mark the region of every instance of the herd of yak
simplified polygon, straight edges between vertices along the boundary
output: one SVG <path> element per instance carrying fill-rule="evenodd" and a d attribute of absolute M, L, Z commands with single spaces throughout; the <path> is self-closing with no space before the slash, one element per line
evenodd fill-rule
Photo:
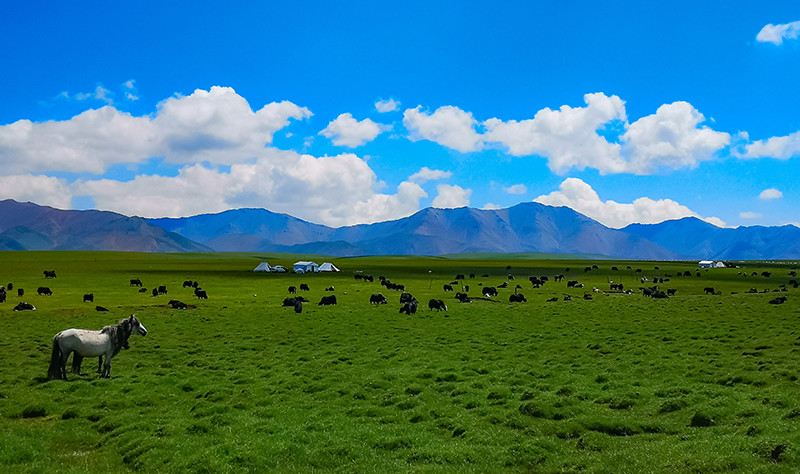
<path fill-rule="evenodd" d="M 460 303 L 468 303 L 475 300 L 498 301 L 490 298 L 499 296 L 498 289 L 508 289 L 515 277 L 509 274 L 507 280 L 495 287 L 479 284 L 481 297 L 469 296 L 470 286 L 464 284 L 466 278 L 464 274 L 457 274 L 452 282 L 442 285 L 443 292 L 453 292 L 456 300 Z M 411 293 L 407 292 L 405 285 L 395 283 L 384 277 L 378 277 L 380 284 L 388 290 L 400 291 L 400 313 L 411 315 L 417 312 L 420 303 Z M 671 288 L 662 289 L 658 286 L 670 281 L 671 274 L 664 277 L 649 279 L 645 277 L 638 277 L 641 283 L 651 283 L 653 286 L 641 286 L 637 288 L 643 296 L 658 299 L 664 299 L 676 295 L 676 290 Z M 293 295 L 283 300 L 282 307 L 293 307 L 296 313 L 302 313 L 303 303 L 311 302 L 302 296 L 297 296 L 298 287 L 289 285 L 288 292 Z M 166 285 L 160 285 L 149 291 L 145 288 L 139 278 L 134 278 L 130 280 L 130 287 L 138 287 L 140 293 L 148 293 L 155 297 L 168 294 Z M 190 288 L 197 299 L 208 299 L 208 293 L 198 285 L 197 281 L 185 280 L 182 288 Z M 799 284 L 795 278 L 771 290 L 765 289 L 760 292 L 753 287 L 744 293 L 786 292 L 788 286 L 798 288 Z M 519 291 L 523 286 L 514 283 L 514 293 L 509 295 L 508 300 L 512 303 L 524 303 L 528 300 Z M 614 293 L 635 294 L 634 290 L 609 280 L 609 292 Z M 532 276 L 527 278 L 534 289 L 540 288 L 551 280 L 548 276 Z M 447 311 L 447 306 L 442 299 L 429 299 L 428 306 L 430 310 Z M 375 305 L 388 304 L 386 296 L 381 293 L 375 293 L 370 296 L 370 303 Z M 330 294 L 322 297 L 318 306 L 337 305 L 336 295 Z M 10 282 L 6 287 L 0 286 L 0 303 L 7 301 L 7 292 L 14 290 L 14 285 Z M 181 301 L 172 299 L 167 306 L 174 309 L 186 309 L 194 307 Z M 14 311 L 36 310 L 34 306 L 26 302 L 21 302 L 14 307 Z M 374 282 L 374 276 L 355 273 L 355 279 L 366 282 Z M 743 277 L 753 276 L 770 277 L 772 273 L 765 271 L 760 273 L 754 272 L 750 273 L 740 272 Z M 52 296 L 51 288 L 42 286 L 37 289 L 37 294 L 41 296 Z M 566 288 L 584 288 L 584 285 L 577 280 L 567 280 Z M 582 299 L 589 300 L 593 299 L 592 293 L 607 293 L 595 287 L 590 292 L 585 292 Z M 711 286 L 703 289 L 705 295 L 719 295 L 722 293 Z M 768 301 L 772 304 L 781 304 L 788 300 L 785 296 L 780 296 Z M 44 279 L 57 278 L 55 271 L 43 271 Z M 95 296 L 91 293 L 83 294 L 83 302 L 93 302 Z M 694 276 L 691 271 L 677 272 L 677 277 L 689 277 Z M 552 276 L 553 281 L 560 282 L 565 279 L 565 274 Z M 299 291 L 311 291 L 307 283 L 299 284 Z M 595 265 L 585 267 L 584 272 L 589 272 L 599 268 Z M 17 288 L 18 298 L 26 294 L 22 288 Z M 572 295 L 564 293 L 563 300 L 568 301 L 572 299 Z M 109 311 L 101 306 L 95 306 L 96 311 Z M 559 297 L 551 297 L 548 302 L 559 301 Z M 796 278 L 796 273 L 793 269 L 788 275 Z M 333 292 L 335 287 L 331 286 L 324 291 Z M 476 274 L 470 274 L 468 279 L 474 279 Z M 642 273 L 642 269 L 636 269 L 635 273 Z M 617 267 L 612 267 L 611 271 L 618 271 Z M 455 287 L 459 287 L 460 291 L 455 291 Z M 484 278 L 490 275 L 484 274 Z"/>

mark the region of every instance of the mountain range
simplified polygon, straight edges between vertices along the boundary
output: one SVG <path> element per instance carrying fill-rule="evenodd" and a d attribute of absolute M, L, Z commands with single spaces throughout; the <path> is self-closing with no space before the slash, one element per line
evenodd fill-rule
<path fill-rule="evenodd" d="M 498 210 L 426 208 L 406 218 L 376 223 L 333 228 L 262 209 L 239 209 L 180 218 L 143 219 L 105 211 L 68 211 L 5 199 L 0 202 L 0 250 L 119 250 L 153 252 L 194 252 L 227 251 L 304 253 L 337 256 L 376 255 L 435 255 L 469 253 L 540 253 L 657 260 L 686 259 L 716 259 L 723 260 L 800 258 L 800 228 L 794 226 L 721 228 L 695 218 L 687 218 L 654 224 L 633 224 L 621 229 L 611 229 L 569 208 L 555 207 L 529 202 Z"/>

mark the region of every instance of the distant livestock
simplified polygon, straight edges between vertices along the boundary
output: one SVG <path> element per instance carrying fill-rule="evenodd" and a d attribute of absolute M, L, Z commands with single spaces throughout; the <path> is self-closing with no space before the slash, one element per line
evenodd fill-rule
<path fill-rule="evenodd" d="M 188 308 L 188 306 L 186 303 L 176 300 L 170 300 L 168 304 L 168 307 L 175 309 L 184 310 Z"/>
<path fill-rule="evenodd" d="M 449 284 L 445 284 L 444 286 L 443 284 L 443 291 L 448 292 L 452 292 L 454 291 L 453 287 Z"/>
<path fill-rule="evenodd" d="M 291 298 L 286 298 L 283 300 L 282 307 L 294 307 L 297 302 L 297 298 L 293 298 L 289 297 Z"/>
<path fill-rule="evenodd" d="M 56 278 L 56 272 L 54 271 L 43 271 L 44 277 L 46 279 Z"/>
<path fill-rule="evenodd" d="M 23 288 L 19 288 L 17 289 L 18 297 L 20 297 L 24 295 L 24 290 Z"/>
<path fill-rule="evenodd" d="M 459 292 L 455 294 L 455 298 L 460 302 L 462 303 L 471 302 L 471 300 L 468 295 L 467 293 L 466 293 Z"/>
<path fill-rule="evenodd" d="M 297 301 L 295 304 L 294 308 L 294 312 L 298 314 L 302 313 L 302 303 L 301 301 Z"/>
<path fill-rule="evenodd" d="M 307 284 L 303 283 L 302 285 L 301 283 L 299 289 L 302 291 L 310 291 L 309 286 Z"/>
<path fill-rule="evenodd" d="M 199 299 L 208 299 L 207 292 L 204 290 L 198 288 L 194 290 L 195 296 Z"/>
<path fill-rule="evenodd" d="M 382 294 L 378 293 L 380 294 L 372 294 L 370 297 L 370 303 L 375 305 L 386 304 L 388 303 L 386 297 Z"/>
<path fill-rule="evenodd" d="M 435 299 L 430 299 L 429 303 L 428 305 L 430 310 L 434 310 L 440 311 L 442 310 L 447 311 L 447 307 L 445 303 L 441 300 Z"/>
<path fill-rule="evenodd" d="M 19 302 L 13 309 L 13 311 L 19 311 L 36 310 L 35 306 L 26 302 Z"/>
<path fill-rule="evenodd" d="M 141 287 L 143 286 L 141 280 L 138 278 L 133 278 L 135 279 L 130 279 L 130 286 L 133 287 Z"/>
<path fill-rule="evenodd" d="M 289 286 L 288 289 L 288 293 L 292 294 L 296 294 L 297 292 L 297 288 L 294 286 Z"/>
<path fill-rule="evenodd" d="M 47 287 L 39 287 L 37 290 L 37 294 L 41 296 L 42 295 L 52 296 L 52 291 Z"/>
<path fill-rule="evenodd" d="M 485 297 L 496 296 L 498 295 L 498 292 L 496 288 L 492 287 L 483 287 L 482 289 L 482 293 Z"/>
<path fill-rule="evenodd" d="M 779 304 L 783 304 L 786 300 L 787 302 L 787 297 L 783 296 L 779 297 L 778 297 L 769 301 L 770 304 L 775 304 L 775 305 Z"/>
<path fill-rule="evenodd" d="M 401 294 L 400 299 L 400 303 L 407 303 L 413 300 L 415 300 L 415 298 L 409 293 L 405 292 Z"/>
<path fill-rule="evenodd" d="M 162 285 L 160 286 L 158 286 L 157 291 L 158 295 L 163 295 L 167 294 L 167 290 L 166 286 Z"/>
<path fill-rule="evenodd" d="M 413 300 L 406 303 L 402 306 L 399 312 L 401 313 L 405 313 L 408 315 L 412 315 L 416 313 L 418 305 L 417 299 L 413 299 Z"/>
<path fill-rule="evenodd" d="M 84 294 L 83 297 L 83 302 L 92 302 L 94 301 L 93 294 L 91 293 L 87 294 Z"/>
<path fill-rule="evenodd" d="M 110 311 L 106 308 L 101 306 L 96 306 L 95 309 L 96 311 L 101 312 L 107 312 Z"/>
<path fill-rule="evenodd" d="M 509 296 L 509 301 L 512 302 L 527 302 L 527 300 L 524 296 L 523 294 L 513 294 Z"/>
<path fill-rule="evenodd" d="M 335 295 L 330 295 L 326 296 L 323 296 L 318 304 L 318 305 L 322 306 L 323 305 L 335 305 L 337 304 L 337 300 Z"/>

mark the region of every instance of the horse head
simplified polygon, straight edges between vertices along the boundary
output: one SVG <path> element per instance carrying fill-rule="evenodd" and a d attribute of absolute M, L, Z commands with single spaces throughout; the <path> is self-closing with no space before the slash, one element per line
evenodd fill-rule
<path fill-rule="evenodd" d="M 133 313 L 128 320 L 131 326 L 131 333 L 135 333 L 140 335 L 145 336 L 148 332 L 144 325 L 142 325 L 140 321 L 136 318 Z"/>

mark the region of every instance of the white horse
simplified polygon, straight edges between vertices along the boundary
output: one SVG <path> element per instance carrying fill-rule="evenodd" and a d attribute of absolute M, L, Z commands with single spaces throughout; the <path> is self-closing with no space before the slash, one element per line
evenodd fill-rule
<path fill-rule="evenodd" d="M 135 316 L 131 316 L 122 320 L 115 326 L 107 326 L 99 330 L 69 329 L 62 331 L 55 335 L 53 342 L 52 356 L 48 373 L 48 380 L 59 379 L 66 380 L 66 365 L 69 355 L 74 352 L 73 363 L 73 372 L 80 373 L 81 362 L 84 357 L 99 357 L 99 366 L 98 370 L 103 378 L 110 378 L 111 360 L 122 349 L 129 349 L 128 339 L 131 334 L 147 335 L 147 330 Z"/>

